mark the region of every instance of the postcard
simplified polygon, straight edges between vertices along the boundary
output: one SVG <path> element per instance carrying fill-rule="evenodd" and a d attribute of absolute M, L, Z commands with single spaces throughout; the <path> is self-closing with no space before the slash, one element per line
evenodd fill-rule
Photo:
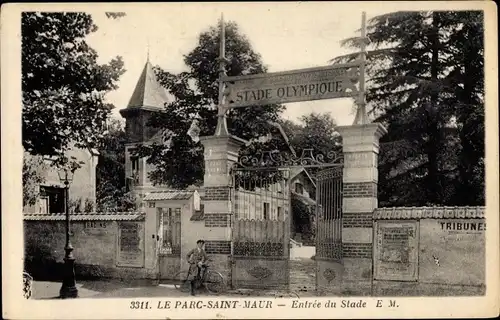
<path fill-rule="evenodd" d="M 493 317 L 499 315 L 498 87 L 497 16 L 493 1 L 381 2 L 229 2 L 4 4 L 2 8 L 2 197 L 3 317 L 10 319 L 199 319 L 320 318 L 426 318 Z"/>

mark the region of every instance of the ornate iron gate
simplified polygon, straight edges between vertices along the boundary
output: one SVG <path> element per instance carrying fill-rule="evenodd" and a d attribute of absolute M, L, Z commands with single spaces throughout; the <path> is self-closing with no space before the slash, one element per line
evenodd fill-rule
<path fill-rule="evenodd" d="M 335 286 L 334 282 L 340 278 L 339 273 L 343 271 L 341 266 L 342 260 L 342 175 L 343 169 L 341 165 L 318 172 L 316 176 L 316 199 L 317 204 L 316 211 L 316 219 L 317 223 L 316 234 L 316 287 L 319 292 L 326 288 L 329 292 Z"/>
<path fill-rule="evenodd" d="M 236 288 L 289 288 L 289 248 L 290 226 L 290 202 L 289 169 L 247 169 L 235 168 L 233 172 L 232 204 L 233 208 L 232 231 L 232 286 Z"/>
<path fill-rule="evenodd" d="M 239 163 L 232 170 L 233 177 L 232 200 L 232 254 L 233 262 L 231 272 L 233 287 L 268 288 L 288 288 L 290 273 L 289 263 L 291 207 L 290 172 L 291 168 L 330 168 L 319 172 L 316 182 L 316 251 L 316 285 L 318 289 L 318 282 L 330 285 L 332 281 L 342 269 L 336 266 L 341 264 L 342 254 L 342 174 L 343 158 L 340 152 L 332 151 L 327 154 L 314 154 L 313 149 L 304 149 L 299 157 L 293 152 L 269 151 L 253 156 L 240 156 Z"/>
<path fill-rule="evenodd" d="M 159 280 L 171 280 L 181 269 L 181 207 L 157 207 L 158 227 L 158 239 L 157 243 L 158 247 L 159 275 Z"/>

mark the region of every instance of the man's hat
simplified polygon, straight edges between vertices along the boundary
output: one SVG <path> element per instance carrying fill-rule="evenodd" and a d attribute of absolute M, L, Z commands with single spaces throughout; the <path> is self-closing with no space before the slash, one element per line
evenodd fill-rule
<path fill-rule="evenodd" d="M 204 245 L 205 241 L 200 239 L 200 240 L 197 241 L 197 245 L 199 243 L 203 243 Z"/>

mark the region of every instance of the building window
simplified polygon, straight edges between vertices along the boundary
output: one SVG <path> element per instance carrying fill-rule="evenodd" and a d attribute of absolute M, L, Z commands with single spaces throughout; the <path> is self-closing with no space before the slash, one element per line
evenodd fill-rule
<path fill-rule="evenodd" d="M 57 187 L 45 187 L 41 186 L 40 189 L 40 196 L 43 202 L 42 203 L 43 209 L 41 208 L 41 212 L 45 211 L 49 213 L 65 213 L 65 189 Z"/>
<path fill-rule="evenodd" d="M 136 156 L 131 156 L 130 160 L 131 160 L 132 171 L 136 171 L 139 170 L 139 158 Z"/>
<path fill-rule="evenodd" d="M 303 185 L 300 183 L 296 183 L 295 186 L 295 192 L 298 194 L 303 194 Z"/>
<path fill-rule="evenodd" d="M 181 222 L 180 218 L 181 208 L 164 208 L 160 210 L 161 235 L 161 242 L 160 253 L 164 254 L 173 255 L 179 256 L 180 254 L 181 228 Z"/>
<path fill-rule="evenodd" d="M 284 214 L 283 207 L 278 206 L 277 208 L 278 220 L 280 221 L 284 221 Z"/>
<path fill-rule="evenodd" d="M 270 203 L 266 202 L 264 202 L 263 205 L 263 219 L 266 220 L 270 219 Z"/>
<path fill-rule="evenodd" d="M 127 177 L 126 180 L 126 192 L 129 192 L 133 190 L 134 182 L 133 184 L 133 179 L 129 177 Z"/>
<path fill-rule="evenodd" d="M 40 197 L 38 201 L 39 205 L 38 213 L 39 212 L 41 214 L 46 214 L 50 211 L 48 210 L 49 206 L 49 201 L 48 197 L 44 196 L 45 197 Z"/>

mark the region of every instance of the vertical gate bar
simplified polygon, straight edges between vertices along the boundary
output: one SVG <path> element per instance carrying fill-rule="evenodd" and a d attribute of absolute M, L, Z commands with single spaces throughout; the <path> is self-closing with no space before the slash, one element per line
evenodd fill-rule
<path fill-rule="evenodd" d="M 329 179 L 327 180 L 328 186 L 328 191 L 329 207 L 330 213 L 329 211 L 328 229 L 329 227 L 328 234 L 328 243 L 330 243 L 333 235 L 331 234 L 334 232 L 333 223 L 332 225 L 334 214 L 334 209 L 333 211 L 334 205 L 334 201 L 333 188 L 332 181 L 333 180 Z M 330 177 L 332 173 L 328 172 L 328 176 Z"/>
<path fill-rule="evenodd" d="M 251 193 L 249 193 L 250 200 L 249 207 L 250 215 L 248 216 L 252 219 L 256 219 L 257 217 L 257 209 L 256 205 L 257 193 L 257 177 L 252 177 L 250 181 L 252 182 L 252 186 L 251 184 L 250 188 Z M 252 201 L 253 203 L 253 207 L 252 206 Z M 252 208 L 253 209 L 253 213 L 252 210 Z"/>
<path fill-rule="evenodd" d="M 342 219 L 341 215 L 342 211 L 342 184 L 341 186 L 342 180 L 342 176 L 338 173 L 336 178 L 337 188 L 337 192 L 338 204 L 337 208 L 339 223 L 338 238 L 338 240 L 341 244 L 342 240 Z M 340 170 L 342 170 L 341 167 Z"/>
<path fill-rule="evenodd" d="M 321 227 L 321 236 L 320 241 L 321 239 L 321 244 L 320 244 L 322 247 L 324 240 L 324 221 L 326 212 L 325 211 L 326 209 L 324 201 L 324 183 L 323 176 L 321 176 L 321 188 L 320 193 L 321 213 L 321 220 L 322 218 Z M 321 257 L 323 254 L 323 250 L 321 247 Z"/>
<path fill-rule="evenodd" d="M 319 201 L 320 199 L 319 195 L 320 181 L 318 173 L 316 176 L 316 193 L 315 197 L 316 201 L 315 211 L 316 231 L 315 236 L 316 236 L 315 240 L 316 246 L 316 256 L 320 256 L 318 255 L 319 243 L 319 234 L 320 230 L 319 225 L 320 227 L 319 218 L 319 211 L 320 205 Z"/>
<path fill-rule="evenodd" d="M 250 219 L 251 217 L 251 212 L 252 196 L 251 198 L 252 192 L 252 188 L 251 184 L 253 183 L 252 179 L 248 174 L 248 172 L 246 172 L 245 183 L 246 181 L 245 191 L 247 195 L 248 199 L 248 204 L 246 212 L 245 219 Z"/>
<path fill-rule="evenodd" d="M 291 196 L 290 191 L 289 189 L 287 193 L 283 192 L 283 196 L 286 197 L 286 201 L 284 198 L 283 213 L 283 217 L 285 218 L 285 203 L 288 207 L 287 209 L 290 213 L 291 215 Z M 290 222 L 290 218 L 286 219 L 285 219 L 284 220 L 285 225 L 288 230 L 288 237 L 290 238 L 291 237 Z M 284 183 L 286 184 L 288 183 L 291 176 L 291 173 L 289 167 L 285 172 L 285 178 Z M 288 282 L 290 282 L 290 270 L 288 267 Z M 289 247 L 287 257 L 289 260 L 290 254 L 290 249 Z M 288 245 L 289 243 L 289 239 L 287 241 Z"/>
<path fill-rule="evenodd" d="M 325 226 L 325 234 L 324 243 L 326 244 L 328 240 L 328 237 L 330 233 L 329 231 L 330 225 L 329 227 L 330 217 L 330 209 L 331 211 L 330 199 L 329 195 L 330 191 L 330 187 L 328 184 L 328 179 L 324 181 L 325 190 L 324 194 L 325 200 L 325 222 L 324 220 Z M 325 255 L 326 257 L 327 253 L 325 250 Z M 325 249 L 327 248 L 325 245 Z"/>
<path fill-rule="evenodd" d="M 344 168 L 340 167 L 336 170 L 340 170 L 339 171 L 337 175 L 337 179 L 339 187 L 338 196 L 339 194 L 339 209 L 340 229 L 339 234 L 340 244 L 340 248 L 341 248 L 340 252 L 341 258 L 342 256 L 342 234 L 343 216 L 342 218 L 343 212 L 343 200 L 344 202 L 343 192 L 344 184 L 343 186 L 342 177 L 343 169 Z"/>
<path fill-rule="evenodd" d="M 330 168 L 330 180 L 331 188 L 332 206 L 332 222 L 331 220 L 332 226 L 332 235 L 330 243 L 334 243 L 337 232 L 336 231 L 336 217 L 337 219 L 336 213 L 337 213 L 335 208 L 336 208 L 337 203 L 336 194 L 336 188 L 335 181 L 333 178 L 332 170 Z M 331 257 L 333 257 L 333 251 Z M 332 245 L 331 248 L 333 249 Z"/>
<path fill-rule="evenodd" d="M 335 235 L 336 233 L 335 239 L 334 239 L 337 244 L 340 239 L 340 233 L 339 216 L 339 187 L 336 167 L 334 171 L 333 179 L 332 180 L 335 185 L 335 193 L 336 201 L 335 205 L 336 219 L 336 230 Z"/>
<path fill-rule="evenodd" d="M 252 179 L 251 181 L 250 177 L 246 176 L 245 179 L 246 185 L 244 189 L 245 193 L 246 193 L 245 198 L 245 200 L 247 203 L 245 214 L 245 219 L 249 219 L 251 218 L 251 214 L 252 196 L 252 191 L 251 187 Z M 248 198 L 248 203 L 247 201 Z"/>
<path fill-rule="evenodd" d="M 332 183 L 334 184 L 335 188 L 335 197 L 336 199 L 335 204 L 336 222 L 335 220 L 336 226 L 334 242 L 334 243 L 338 243 L 339 239 L 340 227 L 338 222 L 339 220 L 339 193 L 339 188 L 337 175 L 336 168 L 334 168 Z"/>
<path fill-rule="evenodd" d="M 332 187 L 332 196 L 333 200 L 332 211 L 333 211 L 332 218 L 332 242 L 334 242 L 337 234 L 337 229 L 336 231 L 337 225 L 336 226 L 337 218 L 337 212 L 336 207 L 337 203 L 336 192 L 336 188 L 335 181 L 333 173 L 334 173 L 334 167 L 332 171 L 331 169 L 330 179 Z"/>
<path fill-rule="evenodd" d="M 337 221 L 339 217 L 339 182 L 336 169 L 335 169 L 333 181 L 334 185 L 335 183 L 336 191 L 335 190 L 336 201 L 335 208 Z M 340 239 L 340 234 L 339 236 L 340 231 L 339 227 L 337 224 L 336 230 L 335 243 L 339 243 L 338 242 Z"/>
<path fill-rule="evenodd" d="M 245 219 L 246 217 L 246 208 L 247 204 L 246 197 L 247 199 L 246 190 L 246 181 L 244 180 L 247 178 L 243 176 L 243 172 L 239 171 L 240 177 L 238 185 L 238 189 L 242 191 L 240 191 L 240 196 L 242 200 L 240 201 L 242 204 L 242 208 L 239 209 L 240 215 L 239 214 L 239 219 Z"/>
<path fill-rule="evenodd" d="M 343 224 L 342 215 L 342 207 L 343 205 L 342 200 L 343 202 L 342 191 L 343 186 L 342 183 L 342 177 L 341 172 L 342 174 L 342 168 L 339 168 L 339 173 L 337 178 L 338 188 L 339 189 L 338 193 L 339 203 L 338 207 L 339 219 L 340 223 L 339 224 L 339 238 L 340 244 L 342 241 L 342 228 Z"/>
<path fill-rule="evenodd" d="M 267 200 L 267 185 L 266 187 L 267 182 L 267 178 L 265 176 L 261 181 L 261 197 L 260 206 L 261 204 L 263 208 L 262 212 L 264 212 L 264 204 Z M 269 209 L 270 211 L 271 204 L 269 204 Z M 264 173 L 268 174 L 268 172 L 266 172 Z M 264 218 L 262 214 L 262 219 Z M 269 216 L 269 211 L 268 214 Z"/>
<path fill-rule="evenodd" d="M 331 220 L 332 226 L 332 235 L 330 243 L 335 243 L 337 235 L 337 226 L 336 222 L 337 214 L 336 209 L 337 205 L 336 188 L 335 178 L 334 174 L 334 170 L 330 169 L 329 176 L 330 176 L 329 183 L 331 185 L 332 191 L 332 199 L 333 197 L 332 206 L 332 213 L 333 211 L 332 218 L 332 222 Z M 333 254 L 332 257 L 334 256 Z"/>
<path fill-rule="evenodd" d="M 326 235 L 326 226 L 325 222 L 327 218 L 327 210 L 326 196 L 325 198 L 326 192 L 326 187 L 325 183 L 324 176 L 322 176 L 322 189 L 321 194 L 322 200 L 321 198 L 322 208 L 322 254 L 324 257 L 325 253 L 325 246 L 324 246 Z"/>
<path fill-rule="evenodd" d="M 323 183 L 324 188 L 322 196 L 323 196 L 324 200 L 323 199 L 324 205 L 323 209 L 324 213 L 323 224 L 324 231 L 323 236 L 323 241 L 324 245 L 326 243 L 327 235 L 327 231 L 328 211 L 328 200 L 327 196 L 328 190 L 327 192 L 328 187 L 326 181 L 328 180 L 324 180 Z M 324 251 L 325 256 L 326 255 L 326 251 Z M 326 248 L 325 246 L 324 249 Z"/>
<path fill-rule="evenodd" d="M 320 209 L 321 211 L 321 199 L 322 197 L 320 196 L 321 192 L 321 176 L 318 172 L 316 181 L 317 185 L 316 194 L 316 254 L 319 258 L 320 254 L 321 230 L 320 213 L 321 215 Z"/>
<path fill-rule="evenodd" d="M 323 256 L 325 253 L 325 246 L 324 246 L 327 235 L 327 227 L 326 223 L 328 218 L 328 211 L 327 192 L 327 186 L 325 182 L 327 180 L 323 180 L 322 183 L 322 197 L 323 225 L 323 231 L 322 235 L 323 247 Z"/>

